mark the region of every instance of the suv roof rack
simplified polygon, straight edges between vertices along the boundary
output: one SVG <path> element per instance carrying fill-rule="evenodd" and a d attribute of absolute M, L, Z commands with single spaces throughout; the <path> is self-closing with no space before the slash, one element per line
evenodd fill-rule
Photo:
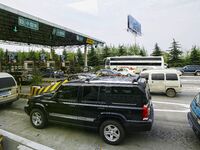
<path fill-rule="evenodd" d="M 85 80 L 85 82 L 92 83 L 103 83 L 118 84 L 138 84 L 138 79 L 139 81 L 140 76 L 136 75 L 138 76 L 130 77 L 124 77 L 114 76 L 100 77 L 90 78 L 89 80 L 89 78 Z"/>

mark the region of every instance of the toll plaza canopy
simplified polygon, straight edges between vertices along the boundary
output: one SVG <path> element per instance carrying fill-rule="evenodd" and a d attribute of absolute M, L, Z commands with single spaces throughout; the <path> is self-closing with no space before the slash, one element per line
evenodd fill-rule
<path fill-rule="evenodd" d="M 43 45 L 54 47 L 61 46 L 84 45 L 88 45 L 86 44 L 93 45 L 104 44 L 104 42 L 99 40 L 80 33 L 64 27 L 55 24 L 33 16 L 18 10 L 14 9 L 2 4 L 0 4 L 0 40 L 24 43 L 32 44 Z"/>

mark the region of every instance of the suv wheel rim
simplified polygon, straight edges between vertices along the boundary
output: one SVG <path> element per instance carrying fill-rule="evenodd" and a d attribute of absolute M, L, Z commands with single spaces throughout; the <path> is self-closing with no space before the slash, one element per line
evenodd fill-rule
<path fill-rule="evenodd" d="M 105 125 L 104 131 L 104 135 L 106 139 L 112 142 L 113 142 L 117 141 L 120 137 L 120 132 L 118 128 L 114 125 L 107 125 L 106 127 Z"/>
<path fill-rule="evenodd" d="M 34 112 L 32 115 L 32 121 L 35 126 L 38 126 L 42 124 L 42 117 L 40 113 L 38 112 Z"/>

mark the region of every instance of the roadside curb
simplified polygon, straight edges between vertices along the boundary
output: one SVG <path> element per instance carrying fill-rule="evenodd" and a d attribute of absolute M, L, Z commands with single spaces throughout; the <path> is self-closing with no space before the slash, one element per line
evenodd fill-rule
<path fill-rule="evenodd" d="M 16 142 L 20 144 L 18 145 L 20 146 L 16 147 L 17 149 L 21 148 L 21 149 L 26 147 L 28 150 L 28 148 L 32 150 L 54 150 L 54 149 L 38 143 L 32 141 L 27 139 L 14 134 L 5 130 L 1 129 L 0 130 L 0 135 L 3 135 L 5 139 L 6 138 L 7 138 Z M 0 149 L 0 150 L 4 150 L 2 149 Z"/>

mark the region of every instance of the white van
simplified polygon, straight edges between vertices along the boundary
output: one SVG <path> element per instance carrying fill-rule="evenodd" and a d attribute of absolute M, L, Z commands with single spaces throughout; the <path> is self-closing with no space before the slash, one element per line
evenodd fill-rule
<path fill-rule="evenodd" d="M 13 103 L 11 102 L 18 100 L 18 88 L 17 83 L 13 76 L 7 73 L 0 73 L 0 104 L 6 104 L 4 103 L 11 104 Z"/>
<path fill-rule="evenodd" d="M 180 76 L 178 74 L 177 70 L 173 69 L 163 69 L 159 70 L 146 70 L 140 73 L 141 77 L 146 78 L 146 79 L 148 82 L 150 88 L 150 92 L 156 93 L 160 93 L 161 92 L 166 93 L 167 96 L 171 97 L 175 97 L 177 93 L 181 91 L 182 83 L 181 85 Z"/>

